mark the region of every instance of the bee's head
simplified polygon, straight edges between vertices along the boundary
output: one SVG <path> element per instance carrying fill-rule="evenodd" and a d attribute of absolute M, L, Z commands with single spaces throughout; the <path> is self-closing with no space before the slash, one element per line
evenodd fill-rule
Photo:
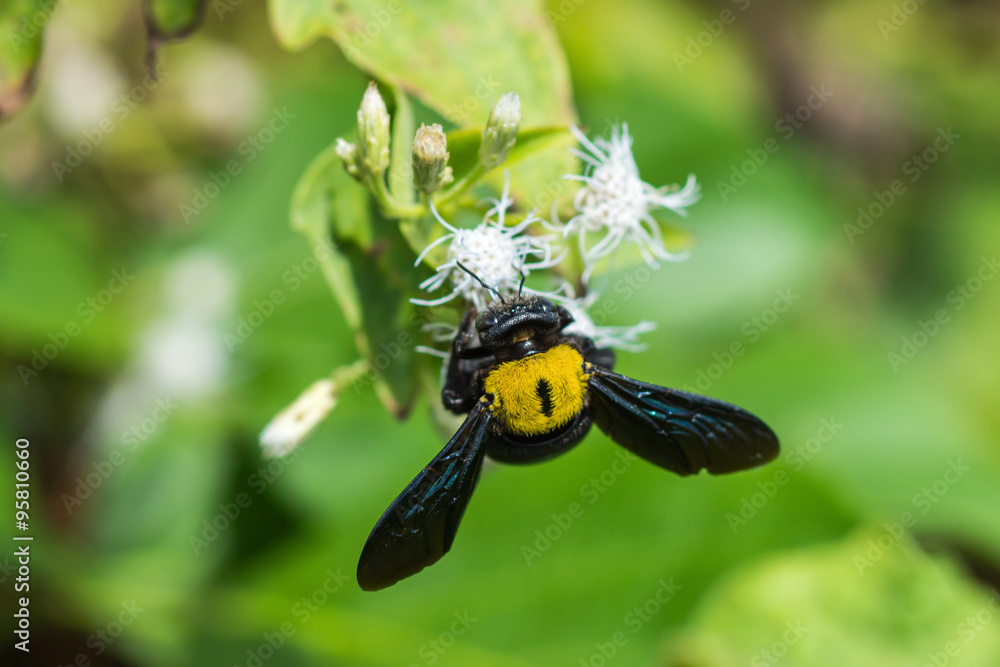
<path fill-rule="evenodd" d="M 488 308 L 477 315 L 475 324 L 481 344 L 488 348 L 496 348 L 514 344 L 540 334 L 556 333 L 574 320 L 568 311 L 549 300 L 535 295 L 522 296 L 524 281 L 524 273 L 516 296 L 511 296 L 505 299 L 495 287 L 488 285 L 474 273 L 459 262 L 458 266 L 478 282 L 482 287 L 496 296 L 496 300 L 492 302 Z"/>
<path fill-rule="evenodd" d="M 513 344 L 537 335 L 557 332 L 573 320 L 565 309 L 544 298 L 531 295 L 513 297 L 491 303 L 488 309 L 480 312 L 476 318 L 475 324 L 481 343 L 487 347 L 495 347 Z"/>

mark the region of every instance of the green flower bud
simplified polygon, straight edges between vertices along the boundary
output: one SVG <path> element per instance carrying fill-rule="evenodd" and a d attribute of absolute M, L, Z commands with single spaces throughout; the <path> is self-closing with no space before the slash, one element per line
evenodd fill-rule
<path fill-rule="evenodd" d="M 416 133 L 412 148 L 414 181 L 417 188 L 428 195 L 436 191 L 445 185 L 453 181 L 452 168 L 447 165 L 450 156 L 447 150 L 447 139 L 441 125 L 435 124 L 428 126 L 422 124 Z"/>
<path fill-rule="evenodd" d="M 502 163 L 515 143 L 521 119 L 520 100 L 516 92 L 510 91 L 502 96 L 493 107 L 486 127 L 483 131 L 479 153 L 479 161 L 486 169 L 490 169 Z"/>
<path fill-rule="evenodd" d="M 371 82 L 364 95 L 358 114 L 358 138 L 357 151 L 360 168 L 375 176 L 384 173 L 389 164 L 390 120 L 385 103 L 379 93 L 375 83 Z"/>

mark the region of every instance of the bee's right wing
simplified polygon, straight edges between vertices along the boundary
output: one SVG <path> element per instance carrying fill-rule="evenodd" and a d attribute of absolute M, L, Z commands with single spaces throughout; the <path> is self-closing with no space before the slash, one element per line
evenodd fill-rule
<path fill-rule="evenodd" d="M 722 401 L 635 380 L 593 365 L 588 365 L 590 408 L 595 422 L 612 440 L 652 463 L 681 475 L 691 475 L 703 469 L 714 475 L 746 469 L 767 463 L 777 457 L 779 450 L 778 438 L 764 422 L 746 410 Z"/>
<path fill-rule="evenodd" d="M 375 525 L 362 551 L 356 576 L 362 589 L 371 591 L 382 589 L 416 573 L 440 559 L 451 547 L 460 522 L 479 477 L 491 432 L 489 403 L 480 400 L 473 408 L 459 429 L 445 447 L 414 479 L 393 502 Z"/>

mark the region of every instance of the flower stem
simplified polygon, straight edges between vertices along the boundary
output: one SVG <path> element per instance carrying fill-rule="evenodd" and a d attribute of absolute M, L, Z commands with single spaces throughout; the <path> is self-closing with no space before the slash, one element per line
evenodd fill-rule
<path fill-rule="evenodd" d="M 369 188 L 373 193 L 379 205 L 381 211 L 386 217 L 395 218 L 410 218 L 419 217 L 428 213 L 428 209 L 424 206 L 417 204 L 405 205 L 401 205 L 393 198 L 386 185 L 384 178 L 380 174 L 369 179 Z"/>
<path fill-rule="evenodd" d="M 347 385 L 353 383 L 356 379 L 361 377 L 369 369 L 369 360 L 362 358 L 349 365 L 339 367 L 330 374 L 330 378 L 337 387 L 338 391 Z"/>
<path fill-rule="evenodd" d="M 390 193 L 383 177 L 379 174 L 371 176 L 366 180 L 366 184 L 375 197 L 383 214 L 390 218 L 418 218 L 429 214 L 429 200 L 422 196 L 419 203 L 404 205 L 399 204 Z M 436 207 L 442 207 L 452 202 L 463 194 L 489 171 L 478 162 L 464 177 L 455 183 L 449 188 L 430 199 Z"/>
<path fill-rule="evenodd" d="M 448 189 L 442 192 L 433 200 L 435 205 L 440 207 L 445 205 L 458 197 L 473 185 L 487 172 L 481 164 L 477 162 L 475 166 L 461 179 L 455 183 Z"/>

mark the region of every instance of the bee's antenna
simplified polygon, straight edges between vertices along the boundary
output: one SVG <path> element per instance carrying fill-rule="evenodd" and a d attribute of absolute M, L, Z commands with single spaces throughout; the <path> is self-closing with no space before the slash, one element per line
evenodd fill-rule
<path fill-rule="evenodd" d="M 518 290 L 518 298 L 521 298 L 523 290 L 524 285 L 526 280 L 526 276 L 521 267 L 517 269 L 521 279 Z"/>
<path fill-rule="evenodd" d="M 459 268 L 460 268 L 467 273 L 474 279 L 485 289 L 495 295 L 501 303 L 505 302 L 501 294 L 495 287 L 488 285 L 478 276 L 466 267 L 460 262 L 456 262 Z"/>

